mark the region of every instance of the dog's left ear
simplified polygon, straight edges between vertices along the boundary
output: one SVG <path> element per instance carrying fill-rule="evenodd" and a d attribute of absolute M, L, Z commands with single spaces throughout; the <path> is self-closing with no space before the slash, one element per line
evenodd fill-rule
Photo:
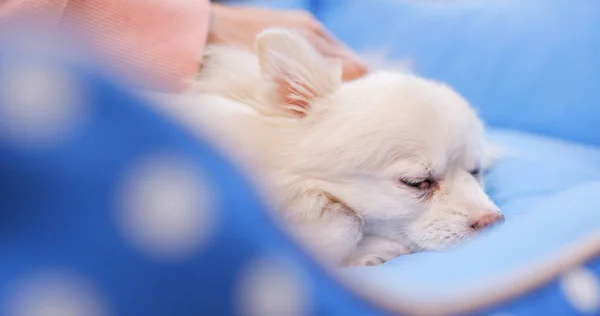
<path fill-rule="evenodd" d="M 301 117 L 306 115 L 315 99 L 322 97 L 334 91 L 342 84 L 342 71 L 341 62 L 327 60 L 315 50 L 304 37 L 286 29 L 272 28 L 262 32 L 257 36 L 256 47 L 262 75 L 265 80 L 271 84 L 267 92 L 272 100 L 278 105 L 282 106 L 285 112 Z"/>

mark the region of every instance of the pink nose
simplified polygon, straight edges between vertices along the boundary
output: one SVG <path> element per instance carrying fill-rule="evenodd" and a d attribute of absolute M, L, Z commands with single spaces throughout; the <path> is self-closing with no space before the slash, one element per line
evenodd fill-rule
<path fill-rule="evenodd" d="M 479 217 L 472 223 L 471 227 L 476 230 L 478 231 L 483 229 L 492 225 L 501 223 L 505 221 L 504 215 L 503 215 L 499 213 L 496 212 L 492 213 L 488 213 Z"/>

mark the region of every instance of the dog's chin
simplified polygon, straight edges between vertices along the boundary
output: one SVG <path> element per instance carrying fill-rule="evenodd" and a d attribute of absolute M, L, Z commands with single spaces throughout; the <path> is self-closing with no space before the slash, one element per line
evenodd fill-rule
<path fill-rule="evenodd" d="M 458 246 L 471 239 L 475 236 L 475 232 L 471 230 L 466 229 L 463 231 L 450 231 L 443 235 L 436 235 L 420 234 L 416 233 L 416 238 L 412 238 L 408 237 L 406 241 L 406 245 L 413 253 L 420 252 L 433 252 L 450 250 Z"/>

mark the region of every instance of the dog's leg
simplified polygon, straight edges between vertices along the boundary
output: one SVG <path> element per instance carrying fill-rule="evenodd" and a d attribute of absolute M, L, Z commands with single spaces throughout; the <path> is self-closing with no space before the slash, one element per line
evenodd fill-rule
<path fill-rule="evenodd" d="M 410 249 L 400 242 L 376 236 L 365 236 L 359 243 L 357 249 L 344 259 L 343 265 L 348 266 L 372 266 L 381 264 L 394 258 L 403 255 L 411 253 Z"/>
<path fill-rule="evenodd" d="M 319 194 L 316 199 L 318 204 L 322 204 L 322 210 L 319 216 L 308 218 L 298 218 L 293 221 L 293 227 L 300 235 L 299 237 L 313 250 L 316 256 L 333 264 L 338 265 L 350 254 L 355 251 L 359 242 L 363 237 L 363 223 L 362 219 L 349 209 L 345 203 L 335 199 L 332 200 L 327 194 Z"/>

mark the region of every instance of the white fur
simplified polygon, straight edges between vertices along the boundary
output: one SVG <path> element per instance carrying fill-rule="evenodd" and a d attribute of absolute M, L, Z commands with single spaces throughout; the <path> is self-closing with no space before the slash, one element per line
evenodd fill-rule
<path fill-rule="evenodd" d="M 340 65 L 327 62 L 300 36 L 282 29 L 271 29 L 260 34 L 257 40 L 257 56 L 239 49 L 223 47 L 211 47 L 202 74 L 188 95 L 169 100 L 167 109 L 230 153 L 260 181 L 259 185 L 274 208 L 317 253 L 335 262 L 347 265 L 367 265 L 378 264 L 405 253 L 442 249 L 474 235 L 473 223 L 483 217 L 500 212 L 483 191 L 481 177 L 474 177 L 467 171 L 481 167 L 485 160 L 483 127 L 473 110 L 461 96 L 442 84 L 400 72 L 377 72 L 352 82 L 342 83 Z M 437 180 L 433 189 L 424 191 L 407 186 L 400 179 L 430 178 Z"/>

